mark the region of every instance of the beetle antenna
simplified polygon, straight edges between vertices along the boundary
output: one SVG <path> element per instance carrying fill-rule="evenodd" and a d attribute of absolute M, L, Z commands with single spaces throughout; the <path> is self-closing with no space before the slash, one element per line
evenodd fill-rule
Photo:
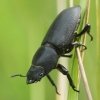
<path fill-rule="evenodd" d="M 13 74 L 15 75 L 11 75 L 11 78 L 18 76 L 23 77 L 27 77 L 21 74 Z"/>

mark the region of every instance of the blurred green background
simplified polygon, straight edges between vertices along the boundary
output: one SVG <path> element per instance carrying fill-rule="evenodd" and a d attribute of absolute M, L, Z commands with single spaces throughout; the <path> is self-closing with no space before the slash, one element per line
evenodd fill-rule
<path fill-rule="evenodd" d="M 55 100 L 56 98 L 56 94 L 54 89 L 49 82 L 45 77 L 39 82 L 35 84 L 30 85 L 26 85 L 26 78 L 21 78 L 17 77 L 12 79 L 10 77 L 11 74 L 15 74 L 20 73 L 24 75 L 26 75 L 27 72 L 31 64 L 31 61 L 34 54 L 40 45 L 42 41 L 42 40 L 46 33 L 50 25 L 54 19 L 57 15 L 57 1 L 55 0 L 41 0 L 43 1 L 37 0 L 0 0 L 0 100 L 52 100 L 50 99 Z M 92 1 L 90 5 L 90 13 L 89 22 L 92 26 L 91 33 L 94 37 L 94 41 L 90 44 L 90 39 L 87 35 L 87 44 L 86 44 L 88 48 L 85 52 L 84 64 L 86 72 L 87 77 L 92 95 L 94 100 L 99 100 L 99 97 L 98 92 L 100 92 L 100 87 L 96 84 L 100 83 L 99 75 L 96 71 L 100 72 L 100 64 L 98 67 L 97 64 L 97 56 L 96 58 L 97 52 L 97 44 L 96 37 L 97 39 L 96 28 L 96 10 L 95 1 Z M 79 100 L 87 100 L 86 94 L 83 85 L 82 81 L 81 84 L 80 89 L 81 93 L 79 95 Z M 57 71 L 54 71 L 50 73 L 51 75 L 57 84 Z M 75 0 L 73 5 L 79 5 L 79 0 Z M 68 3 L 66 3 L 67 7 L 69 2 L 66 0 Z"/>

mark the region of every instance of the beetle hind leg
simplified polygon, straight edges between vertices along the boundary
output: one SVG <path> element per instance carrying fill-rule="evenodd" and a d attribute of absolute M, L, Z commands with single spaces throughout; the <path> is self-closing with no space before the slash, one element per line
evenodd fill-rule
<path fill-rule="evenodd" d="M 75 36 L 77 37 L 82 35 L 85 34 L 86 31 L 87 33 L 91 38 L 91 42 L 93 39 L 93 37 L 90 33 L 91 25 L 90 24 L 86 24 L 86 25 L 82 31 L 78 34 Z"/>
<path fill-rule="evenodd" d="M 70 85 L 74 91 L 79 92 L 79 90 L 77 90 L 76 91 L 75 86 L 71 77 L 68 71 L 63 65 L 59 64 L 58 64 L 57 68 L 62 74 L 67 75 L 67 77 L 69 81 Z"/>

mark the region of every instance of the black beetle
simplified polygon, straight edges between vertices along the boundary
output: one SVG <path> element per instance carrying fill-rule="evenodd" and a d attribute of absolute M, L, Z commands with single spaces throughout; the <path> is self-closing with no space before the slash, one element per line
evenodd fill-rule
<path fill-rule="evenodd" d="M 32 63 L 30 68 L 26 76 L 24 76 L 20 74 L 12 75 L 12 77 L 16 76 L 27 77 L 26 83 L 29 84 L 40 81 L 44 76 L 47 76 L 51 83 L 55 88 L 56 89 L 56 93 L 59 94 L 57 91 L 57 88 L 55 84 L 49 75 L 49 71 L 50 72 L 54 69 L 58 69 L 62 74 L 67 75 L 67 77 L 69 81 L 70 85 L 74 91 L 78 92 L 80 91 L 76 90 L 73 82 L 68 71 L 63 65 L 59 64 L 58 63 L 58 59 L 61 57 L 71 57 L 71 55 L 66 55 L 64 54 L 70 53 L 73 49 L 74 46 L 84 46 L 86 50 L 86 46 L 77 42 L 76 41 L 76 37 L 83 35 L 86 31 L 88 33 L 91 38 L 91 42 L 93 39 L 93 38 L 91 34 L 90 33 L 90 28 L 91 28 L 90 24 L 86 24 L 86 25 L 82 31 L 81 31 L 78 35 L 76 31 L 78 27 L 80 22 L 81 12 L 81 8 L 80 6 L 76 6 L 64 10 L 59 14 L 52 24 L 47 32 L 46 36 L 44 38 L 40 47 L 35 54 L 32 60 Z"/>

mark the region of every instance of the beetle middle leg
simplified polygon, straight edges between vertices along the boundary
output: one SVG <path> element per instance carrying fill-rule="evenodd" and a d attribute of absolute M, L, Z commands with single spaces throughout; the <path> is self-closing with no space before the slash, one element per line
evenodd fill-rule
<path fill-rule="evenodd" d="M 91 25 L 90 24 L 86 24 L 86 25 L 82 31 L 78 34 L 77 33 L 76 37 L 83 35 L 86 31 L 87 33 L 91 38 L 91 42 L 93 39 L 93 37 L 90 33 Z"/>
<path fill-rule="evenodd" d="M 87 48 L 85 45 L 80 43 L 76 41 L 77 42 L 73 42 L 72 45 L 77 46 L 75 47 L 83 46 L 85 51 Z M 83 51 L 83 50 L 82 49 L 82 51 Z"/>
<path fill-rule="evenodd" d="M 61 57 L 65 57 L 72 58 L 72 54 L 68 55 L 61 55 Z"/>
<path fill-rule="evenodd" d="M 75 86 L 71 77 L 68 71 L 63 65 L 59 64 L 58 64 L 56 68 L 63 74 L 68 76 L 67 77 L 69 81 L 70 85 L 74 91 L 79 92 L 79 90 L 77 90 L 76 91 Z"/>

